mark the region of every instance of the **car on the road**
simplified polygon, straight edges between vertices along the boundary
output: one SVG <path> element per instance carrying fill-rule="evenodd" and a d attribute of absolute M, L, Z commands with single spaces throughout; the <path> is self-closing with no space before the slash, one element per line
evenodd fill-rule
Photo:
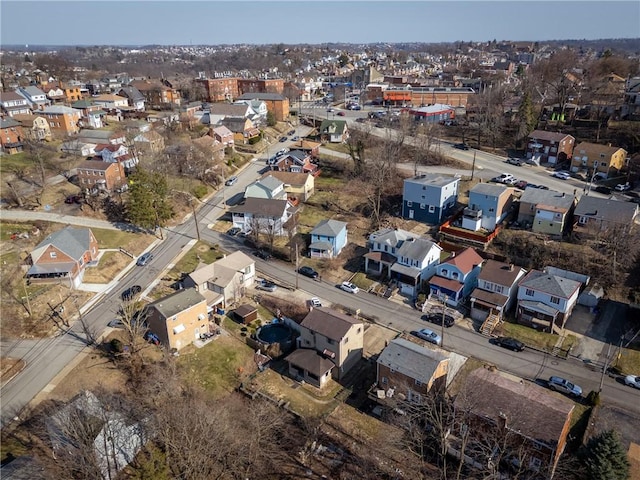
<path fill-rule="evenodd" d="M 309 301 L 309 305 L 312 307 L 317 308 L 322 307 L 322 304 L 318 297 L 312 297 Z"/>
<path fill-rule="evenodd" d="M 576 397 L 582 397 L 582 388 L 579 386 L 561 377 L 555 376 L 551 376 L 548 381 L 548 385 L 550 389 L 556 391 L 560 392 Z"/>
<path fill-rule="evenodd" d="M 334 109 L 330 107 L 325 111 L 329 112 L 333 112 L 334 110 Z"/>
<path fill-rule="evenodd" d="M 570 178 L 570 173 L 565 171 L 557 171 L 552 174 L 553 177 L 558 178 L 564 180 L 566 180 Z"/>
<path fill-rule="evenodd" d="M 340 116 L 345 116 L 345 112 L 341 111 L 340 111 L 335 115 Z"/>
<path fill-rule="evenodd" d="M 540 184 L 536 186 L 537 189 L 548 190 L 550 189 L 548 188 L 550 187 Z"/>
<path fill-rule="evenodd" d="M 455 320 L 453 316 L 446 314 L 444 315 L 444 321 L 443 316 L 441 313 L 430 313 L 422 316 L 423 321 L 424 320 L 441 326 L 444 322 L 444 326 L 448 328 L 455 324 Z"/>
<path fill-rule="evenodd" d="M 225 185 L 227 186 L 231 186 L 235 184 L 238 180 L 237 176 L 232 176 L 225 181 Z"/>
<path fill-rule="evenodd" d="M 238 227 L 233 227 L 228 230 L 227 231 L 226 233 L 231 236 L 236 236 L 240 233 L 241 229 Z"/>
<path fill-rule="evenodd" d="M 287 132 L 288 137 L 289 136 L 294 135 L 295 133 L 295 129 L 293 129 Z"/>
<path fill-rule="evenodd" d="M 142 287 L 139 285 L 132 285 L 132 286 L 123 291 L 121 295 L 121 299 L 124 301 L 130 301 L 134 299 L 136 295 L 140 293 L 142 291 Z"/>
<path fill-rule="evenodd" d="M 453 145 L 454 147 L 454 148 L 462 150 L 468 150 L 471 148 L 465 143 L 458 143 Z"/>
<path fill-rule="evenodd" d="M 291 139 L 294 141 L 296 141 L 300 140 L 300 137 L 299 136 L 295 136 Z"/>
<path fill-rule="evenodd" d="M 517 181 L 513 175 L 507 173 L 503 173 L 500 175 L 492 178 L 491 180 L 492 182 L 501 183 L 505 184 L 509 182 L 513 182 Z"/>
<path fill-rule="evenodd" d="M 606 186 L 600 185 L 593 190 L 596 191 L 596 192 L 608 195 L 612 193 L 612 189 Z"/>
<path fill-rule="evenodd" d="M 521 166 L 525 163 L 520 159 L 511 157 L 507 159 L 506 162 L 512 165 L 519 166 Z"/>
<path fill-rule="evenodd" d="M 359 289 L 356 285 L 350 282 L 344 281 L 340 286 L 341 289 L 346 292 L 355 294 L 358 293 Z"/>
<path fill-rule="evenodd" d="M 272 255 L 268 252 L 264 250 L 256 250 L 255 252 L 254 250 L 254 255 L 263 260 L 267 261 L 271 259 L 272 257 Z"/>
<path fill-rule="evenodd" d="M 314 279 L 318 278 L 319 275 L 317 271 L 316 271 L 312 268 L 308 266 L 304 266 L 299 268 L 298 272 L 303 275 Z"/>
<path fill-rule="evenodd" d="M 153 258 L 153 255 L 149 252 L 147 252 L 138 257 L 136 264 L 139 266 L 144 266 L 148 264 Z"/>
<path fill-rule="evenodd" d="M 421 329 L 412 333 L 416 336 L 426 341 L 434 344 L 440 346 L 442 342 L 442 338 L 438 334 L 431 330 L 426 328 Z"/>
<path fill-rule="evenodd" d="M 523 190 L 527 188 L 528 188 L 528 182 L 523 180 L 520 180 L 516 182 L 512 185 L 519 189 Z"/>
<path fill-rule="evenodd" d="M 615 186 L 615 190 L 623 192 L 631 189 L 631 186 L 628 182 L 623 184 L 618 184 Z"/>
<path fill-rule="evenodd" d="M 287 137 L 285 136 L 283 136 L 279 138 L 279 142 L 283 143 L 287 141 Z"/>
<path fill-rule="evenodd" d="M 628 375 L 627 375 L 624 380 L 625 385 L 632 386 L 632 387 L 640 389 L 640 376 Z"/>
<path fill-rule="evenodd" d="M 262 280 L 257 283 L 255 288 L 259 290 L 261 290 L 269 292 L 274 292 L 277 288 L 276 283 L 265 280 Z"/>
<path fill-rule="evenodd" d="M 522 352 L 525 348 L 525 344 L 517 339 L 510 337 L 499 337 L 494 340 L 495 344 L 499 346 L 517 352 Z"/>

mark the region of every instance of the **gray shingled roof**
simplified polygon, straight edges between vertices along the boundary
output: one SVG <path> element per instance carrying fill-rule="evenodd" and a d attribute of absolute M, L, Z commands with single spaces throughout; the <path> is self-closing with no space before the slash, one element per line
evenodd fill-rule
<path fill-rule="evenodd" d="M 564 133 L 551 132 L 547 131 L 536 130 L 529 134 L 528 138 L 539 140 L 554 141 L 559 142 L 566 137 L 571 136 Z"/>
<path fill-rule="evenodd" d="M 625 202 L 589 196 L 582 196 L 577 205 L 574 214 L 576 216 L 588 216 L 609 222 L 616 222 L 622 224 L 630 224 L 638 213 L 638 204 L 631 202 Z"/>
<path fill-rule="evenodd" d="M 404 257 L 412 259 L 420 260 L 424 259 L 429 252 L 434 247 L 434 242 L 423 238 L 412 238 L 402 242 L 396 252 L 397 257 Z"/>
<path fill-rule="evenodd" d="M 60 230 L 49 235 L 35 247 L 31 254 L 34 264 L 50 244 L 52 245 L 72 258 L 77 260 L 83 256 L 85 252 L 90 249 L 91 230 L 87 228 L 79 228 L 68 226 Z"/>
<path fill-rule="evenodd" d="M 325 236 L 334 237 L 338 235 L 348 224 L 345 222 L 330 219 L 326 219 L 319 222 L 317 226 L 310 232 L 313 235 Z"/>
<path fill-rule="evenodd" d="M 449 358 L 442 353 L 402 338 L 396 338 L 390 342 L 380 354 L 376 362 L 409 377 L 426 384 L 430 381 L 441 362 Z"/>
<path fill-rule="evenodd" d="M 460 179 L 456 177 L 438 174 L 422 174 L 417 177 L 405 179 L 405 183 L 409 183 L 421 185 L 425 185 L 438 186 L 442 187 L 450 184 Z"/>
<path fill-rule="evenodd" d="M 503 194 L 507 190 L 513 191 L 513 189 L 502 185 L 491 184 L 487 183 L 479 183 L 474 186 L 470 191 L 470 193 L 492 196 L 493 197 L 498 197 Z"/>
<path fill-rule="evenodd" d="M 184 289 L 160 299 L 148 305 L 149 308 L 155 308 L 162 315 L 166 318 L 176 315 L 181 312 L 202 302 L 206 302 L 205 297 L 201 295 L 198 291 L 192 288 Z"/>
<path fill-rule="evenodd" d="M 284 213 L 288 202 L 287 200 L 269 199 L 254 198 L 250 197 L 245 200 L 244 204 L 234 206 L 229 210 L 233 213 L 249 213 L 255 215 L 262 215 L 270 217 L 276 217 L 280 218 Z"/>
<path fill-rule="evenodd" d="M 362 324 L 362 322 L 337 311 L 328 308 L 320 307 L 312 310 L 307 314 L 301 323 L 301 326 L 335 341 L 341 341 L 353 325 Z"/>
<path fill-rule="evenodd" d="M 308 372 L 320 377 L 332 369 L 335 365 L 332 361 L 324 357 L 314 350 L 310 349 L 297 349 L 286 357 L 285 356 L 285 361 L 295 366 L 302 368 Z"/>
<path fill-rule="evenodd" d="M 554 275 L 547 274 L 537 270 L 532 270 L 519 282 L 519 288 L 529 288 L 534 290 L 563 298 L 570 298 L 579 287 L 580 289 L 581 283 L 577 281 Z"/>
<path fill-rule="evenodd" d="M 263 100 L 280 101 L 286 99 L 283 95 L 275 93 L 246 93 L 237 98 L 237 100 L 253 100 L 255 99 L 259 100 Z"/>
<path fill-rule="evenodd" d="M 386 228 L 377 231 L 373 233 L 369 236 L 369 241 L 373 243 L 373 242 L 386 244 L 391 246 L 395 248 L 398 242 L 405 240 L 408 238 L 416 238 L 417 235 L 407 231 L 400 229 L 396 229 Z"/>
<path fill-rule="evenodd" d="M 524 190 L 524 191 L 520 198 L 520 203 L 530 203 L 536 205 L 540 204 L 555 207 L 569 209 L 573 203 L 575 199 L 574 195 L 556 192 L 557 191 L 529 188 Z"/>
<path fill-rule="evenodd" d="M 22 125 L 17 121 L 10 117 L 8 118 L 1 118 L 0 121 L 0 129 L 10 128 Z"/>

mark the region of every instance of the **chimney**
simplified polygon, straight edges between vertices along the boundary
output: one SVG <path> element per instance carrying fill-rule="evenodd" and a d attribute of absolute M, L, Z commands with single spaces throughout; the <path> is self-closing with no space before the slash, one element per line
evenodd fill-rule
<path fill-rule="evenodd" d="M 509 265 L 509 271 L 513 271 L 514 269 L 514 265 L 515 264 L 511 263 Z"/>
<path fill-rule="evenodd" d="M 562 192 L 562 196 L 564 199 L 565 195 L 565 192 Z"/>

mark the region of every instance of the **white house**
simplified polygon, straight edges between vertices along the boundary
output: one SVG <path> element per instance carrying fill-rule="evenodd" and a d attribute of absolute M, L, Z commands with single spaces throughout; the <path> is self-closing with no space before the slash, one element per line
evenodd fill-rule
<path fill-rule="evenodd" d="M 247 198 L 280 199 L 285 200 L 287 199 L 287 193 L 283 182 L 272 176 L 268 176 L 254 182 L 246 187 L 244 196 Z"/>
<path fill-rule="evenodd" d="M 45 105 L 49 103 L 45 92 L 38 88 L 34 86 L 29 86 L 25 87 L 19 87 L 17 91 L 22 96 L 30 103 L 32 107 L 36 107 L 36 109 L 38 105 Z"/>
<path fill-rule="evenodd" d="M 95 105 L 99 105 L 103 108 L 110 109 L 116 109 L 124 107 L 127 108 L 129 107 L 127 98 L 118 95 L 108 94 L 104 94 L 93 97 L 93 101 Z"/>
<path fill-rule="evenodd" d="M 239 228 L 244 232 L 257 231 L 261 233 L 283 236 L 287 234 L 287 223 L 296 210 L 294 206 L 286 200 L 276 199 L 250 198 L 250 196 L 243 204 L 232 207 L 230 210 L 232 217 L 233 226 Z"/>

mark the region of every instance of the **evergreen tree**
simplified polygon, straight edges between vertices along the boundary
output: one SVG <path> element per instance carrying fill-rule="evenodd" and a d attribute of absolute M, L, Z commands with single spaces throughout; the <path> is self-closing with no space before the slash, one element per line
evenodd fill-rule
<path fill-rule="evenodd" d="M 138 168 L 136 172 L 129 177 L 129 199 L 127 205 L 127 217 L 130 222 L 143 228 L 150 230 L 162 225 L 173 216 L 173 211 L 168 199 L 168 195 L 169 191 L 167 182 L 165 177 L 159 173 L 151 172 Z"/>
<path fill-rule="evenodd" d="M 629 471 L 630 467 L 626 453 L 621 444 L 617 432 L 610 430 L 601 433 L 589 440 L 583 451 L 583 457 L 588 480 L 624 480 L 628 479 L 630 475 Z"/>

